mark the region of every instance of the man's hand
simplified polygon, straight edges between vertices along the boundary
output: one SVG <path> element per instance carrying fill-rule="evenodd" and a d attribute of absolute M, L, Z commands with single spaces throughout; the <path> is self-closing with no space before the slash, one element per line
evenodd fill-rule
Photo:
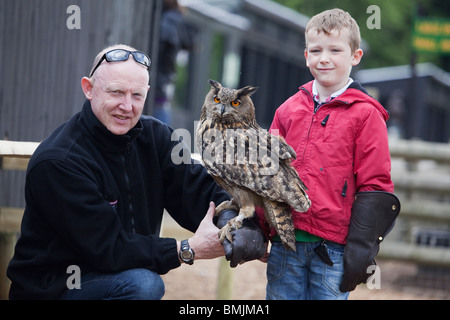
<path fill-rule="evenodd" d="M 209 208 L 203 220 L 202 220 L 193 237 L 188 240 L 190 247 L 194 250 L 195 254 L 195 260 L 200 259 L 211 259 L 219 257 L 224 256 L 224 248 L 219 241 L 218 234 L 219 230 L 213 223 L 213 219 L 215 212 L 215 206 L 214 202 L 210 202 Z"/>

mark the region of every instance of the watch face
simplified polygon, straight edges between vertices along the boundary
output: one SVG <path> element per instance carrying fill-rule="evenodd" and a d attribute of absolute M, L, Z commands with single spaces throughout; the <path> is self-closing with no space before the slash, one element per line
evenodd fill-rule
<path fill-rule="evenodd" d="M 187 250 L 182 252 L 181 253 L 181 258 L 184 260 L 189 260 L 193 258 L 193 256 L 191 252 Z"/>

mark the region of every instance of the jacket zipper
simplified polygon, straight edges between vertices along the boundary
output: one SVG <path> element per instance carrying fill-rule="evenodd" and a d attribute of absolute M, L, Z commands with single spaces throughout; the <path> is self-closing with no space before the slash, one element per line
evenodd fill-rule
<path fill-rule="evenodd" d="M 316 112 L 315 107 L 315 103 L 313 98 L 311 95 L 305 88 L 301 87 L 301 90 L 305 91 L 309 97 L 312 101 L 314 105 L 314 110 L 313 114 L 311 118 L 311 122 L 308 131 L 306 144 L 303 151 L 302 158 L 302 162 L 301 160 L 302 165 L 303 165 L 305 154 L 307 147 L 307 146 L 309 142 L 309 138 L 313 122 L 314 122 L 314 116 Z"/>
<path fill-rule="evenodd" d="M 343 188 L 341 195 L 342 197 L 346 197 L 347 187 L 348 189 L 347 180 L 345 180 Z"/>
<path fill-rule="evenodd" d="M 135 227 L 135 222 L 133 206 L 132 202 L 131 187 L 129 176 L 126 163 L 126 154 L 128 153 L 130 152 L 130 146 L 128 146 L 126 152 L 127 153 L 122 155 L 122 159 L 124 170 L 124 176 L 127 195 L 128 204 L 128 208 L 130 213 L 130 220 L 132 231 L 135 235 L 136 232 Z"/>
<path fill-rule="evenodd" d="M 325 127 L 329 119 L 330 115 L 331 114 L 328 114 L 321 123 L 321 125 Z"/>

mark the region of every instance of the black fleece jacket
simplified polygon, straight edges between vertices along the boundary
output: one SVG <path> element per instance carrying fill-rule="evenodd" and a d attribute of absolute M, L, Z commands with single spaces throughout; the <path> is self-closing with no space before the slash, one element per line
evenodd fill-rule
<path fill-rule="evenodd" d="M 126 135 L 118 136 L 111 133 L 100 123 L 91 110 L 90 102 L 86 101 L 81 112 L 75 115 L 42 142 L 30 160 L 27 172 L 25 190 L 26 206 L 21 228 L 21 234 L 6 273 L 11 280 L 10 299 L 56 299 L 66 288 L 66 282 L 71 273 L 66 272 L 69 265 L 77 265 L 83 274 L 94 270 L 100 272 L 114 272 L 131 268 L 144 267 L 163 274 L 180 265 L 178 258 L 175 239 L 159 237 L 164 208 L 184 228 L 194 232 L 207 211 L 210 200 L 218 204 L 230 197 L 218 187 L 201 164 L 175 164 L 171 155 L 178 156 L 179 140 L 172 141 L 173 129 L 153 118 L 143 116 L 138 124 Z"/>

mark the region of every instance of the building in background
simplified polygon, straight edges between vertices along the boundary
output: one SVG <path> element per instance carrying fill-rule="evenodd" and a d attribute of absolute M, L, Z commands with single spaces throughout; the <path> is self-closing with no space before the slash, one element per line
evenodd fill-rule
<path fill-rule="evenodd" d="M 355 78 L 362 82 L 364 86 L 376 92 L 377 98 L 390 113 L 391 118 L 388 122 L 390 135 L 405 139 L 417 139 L 427 141 L 449 143 L 450 139 L 450 74 L 430 63 L 417 64 L 414 69 L 409 65 L 360 70 L 355 74 Z"/>
<path fill-rule="evenodd" d="M 108 45 L 119 43 L 126 43 L 149 53 L 153 62 L 157 60 L 158 33 L 162 2 L 158 0 L 95 0 L 1 0 L 0 5 L 0 138 L 19 141 L 42 141 L 58 126 L 82 108 L 85 98 L 82 92 L 80 82 L 83 76 L 87 76 L 96 54 Z M 26 174 L 21 171 L 3 171 L 0 165 L 0 206 L 24 207 L 23 190 Z M 150 113 L 152 100 L 148 98 L 145 112 Z M 77 8 L 78 15 L 70 8 Z M 152 78 L 156 69 L 151 68 Z M 151 88 L 150 97 L 155 89 Z"/>
<path fill-rule="evenodd" d="M 186 20 L 195 31 L 193 50 L 181 54 L 178 74 L 173 122 L 173 126 L 185 128 L 192 132 L 194 121 L 198 120 L 205 95 L 209 89 L 208 78 L 220 81 L 223 85 L 235 88 L 248 85 L 259 86 L 259 91 L 251 97 L 255 103 L 257 121 L 266 128 L 270 125 L 276 108 L 298 90 L 299 85 L 313 78 L 306 67 L 304 56 L 304 33 L 308 17 L 274 2 L 266 0 L 179 0 L 179 3 L 187 8 Z"/>

